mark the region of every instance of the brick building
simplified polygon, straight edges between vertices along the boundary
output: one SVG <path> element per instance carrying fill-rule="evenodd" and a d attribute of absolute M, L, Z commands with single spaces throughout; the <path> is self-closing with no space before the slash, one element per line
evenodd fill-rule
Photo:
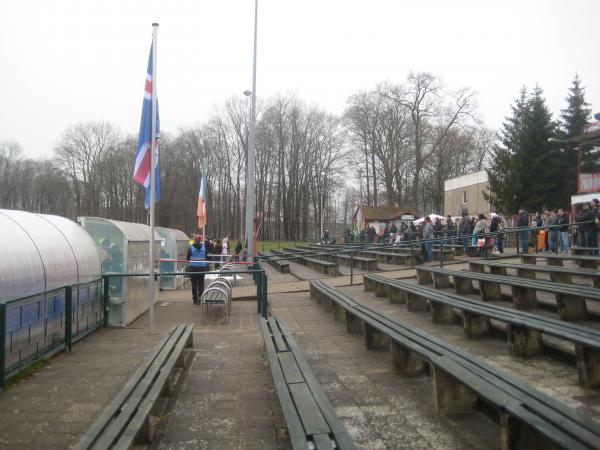
<path fill-rule="evenodd" d="M 489 184 L 487 172 L 485 170 L 468 174 L 458 177 L 446 180 L 444 184 L 444 215 L 459 216 L 461 213 L 462 208 L 466 206 L 471 215 L 482 213 L 487 215 L 494 210 L 492 206 L 484 196 L 484 192 L 489 194 Z"/>

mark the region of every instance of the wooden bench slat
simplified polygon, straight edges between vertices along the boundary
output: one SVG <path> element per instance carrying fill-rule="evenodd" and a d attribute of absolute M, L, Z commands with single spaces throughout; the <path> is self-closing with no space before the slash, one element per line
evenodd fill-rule
<path fill-rule="evenodd" d="M 288 351 L 286 352 L 282 352 L 278 354 L 279 361 L 285 378 L 288 384 L 299 383 L 305 382 L 304 376 L 300 370 L 292 353 Z"/>
<path fill-rule="evenodd" d="M 472 267 L 486 267 L 518 270 L 528 270 L 532 272 L 549 273 L 551 276 L 555 274 L 562 274 L 583 277 L 592 279 L 594 287 L 600 287 L 600 272 L 594 269 L 581 268 L 577 267 L 570 267 L 546 265 L 528 264 L 518 264 L 504 263 L 493 261 L 470 261 L 469 264 Z M 574 283 L 566 283 L 570 285 Z"/>
<path fill-rule="evenodd" d="M 313 441 L 317 450 L 335 450 L 334 444 L 333 443 L 329 435 L 327 434 L 316 434 L 314 435 L 313 436 Z"/>
<path fill-rule="evenodd" d="M 194 323 L 186 324 L 185 328 L 167 362 L 160 370 L 160 374 L 149 393 L 140 404 L 137 411 L 127 427 L 113 448 L 116 450 L 127 450 L 134 444 L 139 433 L 142 429 L 152 409 L 168 381 L 172 371 L 192 337 L 193 333 Z"/>
<path fill-rule="evenodd" d="M 288 348 L 284 340 L 280 330 L 274 318 L 270 317 L 268 321 L 272 336 L 276 346 L 276 350 L 279 352 L 287 351 Z"/>
<path fill-rule="evenodd" d="M 267 321 L 261 318 L 260 323 L 261 330 L 264 338 L 267 356 L 273 379 L 281 407 L 286 423 L 291 443 L 294 450 L 299 449 L 306 448 L 306 435 L 299 417 L 298 416 L 284 377 L 281 367 L 278 362 L 277 353 L 273 341 L 265 337 L 271 336 Z"/>
<path fill-rule="evenodd" d="M 495 275 L 484 273 L 464 271 L 456 271 L 431 267 L 418 267 L 416 271 L 422 271 L 459 277 L 479 281 L 479 280 L 497 282 L 502 284 L 534 289 L 554 293 L 560 293 L 584 297 L 588 299 L 600 300 L 600 289 L 587 286 L 565 284 L 552 282 L 543 280 L 533 280 L 516 277 Z"/>
<path fill-rule="evenodd" d="M 297 409 L 305 430 L 308 435 L 312 435 L 322 433 L 329 433 L 330 431 L 329 427 L 322 414 L 311 392 L 306 383 L 289 384 L 289 389 Z"/>
<path fill-rule="evenodd" d="M 537 330 L 549 335 L 562 338 L 572 342 L 591 347 L 600 349 L 600 332 L 574 323 L 552 319 L 518 310 L 487 304 L 462 296 L 445 292 L 419 285 L 412 284 L 405 281 L 392 279 L 373 274 L 366 274 L 365 279 L 370 280 L 422 295 L 432 301 L 446 304 L 461 310 L 488 317 L 505 323 L 509 323 Z"/>

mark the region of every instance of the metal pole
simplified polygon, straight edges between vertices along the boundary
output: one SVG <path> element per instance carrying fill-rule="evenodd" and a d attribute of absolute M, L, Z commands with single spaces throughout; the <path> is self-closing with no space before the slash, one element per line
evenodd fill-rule
<path fill-rule="evenodd" d="M 246 197 L 246 232 L 248 236 L 248 251 L 249 261 L 253 262 L 254 236 L 254 229 L 253 225 L 255 206 L 255 186 L 254 188 L 256 133 L 255 127 L 256 117 L 256 67 L 257 45 L 257 24 L 258 0 L 255 0 L 254 40 L 253 63 L 253 79 L 252 84 L 251 107 L 250 134 L 249 138 Z"/>
<path fill-rule="evenodd" d="M 6 355 L 5 353 L 6 347 L 6 303 L 0 303 L 0 391 L 3 391 L 5 386 L 5 369 Z"/>
<path fill-rule="evenodd" d="M 250 135 L 246 143 L 246 155 L 245 159 L 246 167 L 246 188 L 244 193 L 243 202 L 245 206 L 247 203 L 247 191 L 248 169 L 248 159 Z M 242 196 L 240 192 L 240 238 L 243 243 L 244 237 L 244 224 L 245 218 L 242 213 L 243 213 L 242 202 Z M 247 103 L 248 109 L 248 128 L 250 128 L 252 120 L 251 111 L 252 113 L 251 104 L 251 98 L 252 92 L 249 90 L 247 90 L 242 93 L 249 98 Z M 240 189 L 241 192 L 241 186 Z"/>
<path fill-rule="evenodd" d="M 263 299 L 262 316 L 263 318 L 267 318 L 268 314 L 268 277 L 264 270 L 260 273 L 262 273 L 262 282 L 263 286 L 262 291 Z"/>
<path fill-rule="evenodd" d="M 576 170 L 577 178 L 577 191 L 576 191 L 579 195 L 580 191 L 580 180 L 579 182 L 580 176 L 580 159 L 581 145 L 579 145 L 576 147 L 577 155 L 577 166 Z"/>
<path fill-rule="evenodd" d="M 109 277 L 105 275 L 103 278 L 103 305 L 104 309 L 103 324 L 103 328 L 107 328 L 109 324 L 110 300 L 110 294 Z"/>
<path fill-rule="evenodd" d="M 156 70 L 157 52 L 157 37 L 158 23 L 153 23 L 152 46 L 152 93 L 151 122 L 151 153 L 150 188 L 150 234 L 149 241 L 150 245 L 149 252 L 149 298 L 148 302 L 150 322 L 150 334 L 154 334 L 154 314 L 155 292 L 155 279 L 154 275 L 155 271 L 154 262 L 154 240 L 155 218 L 155 194 L 156 140 L 156 113 L 157 109 L 156 86 L 157 74 Z"/>
<path fill-rule="evenodd" d="M 71 351 L 72 347 L 72 333 L 73 313 L 72 304 L 73 292 L 71 286 L 66 286 L 65 289 L 65 351 Z"/>
<path fill-rule="evenodd" d="M 321 208 L 320 215 L 320 230 L 319 241 L 323 236 L 323 191 L 321 191 L 321 199 L 320 203 Z"/>
<path fill-rule="evenodd" d="M 354 256 L 354 252 L 350 252 L 350 284 L 352 287 L 353 283 L 353 272 Z"/>
<path fill-rule="evenodd" d="M 205 191 L 204 193 L 205 197 L 207 197 L 208 187 L 208 181 L 206 177 L 207 175 L 208 169 L 208 165 L 207 158 L 205 158 L 204 161 L 204 165 L 203 167 L 201 163 L 201 178 L 204 178 Z M 205 232 L 206 225 L 207 219 L 207 215 L 205 218 L 205 223 L 202 228 L 202 236 L 203 242 L 207 240 Z M 205 205 L 204 207 L 206 210 L 207 204 L 207 198 L 203 199 Z"/>

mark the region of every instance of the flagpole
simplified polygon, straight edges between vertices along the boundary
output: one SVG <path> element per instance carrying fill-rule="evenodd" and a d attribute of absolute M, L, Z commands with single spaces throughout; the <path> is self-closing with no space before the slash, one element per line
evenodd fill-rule
<path fill-rule="evenodd" d="M 256 136 L 255 126 L 256 118 L 256 67 L 257 45 L 257 26 L 258 0 L 255 0 L 254 35 L 253 60 L 253 76 L 251 98 L 251 112 L 250 129 L 247 168 L 246 211 L 246 223 L 247 245 L 249 260 L 252 263 L 254 255 L 254 226 L 253 226 L 255 206 L 255 158 Z"/>
<path fill-rule="evenodd" d="M 205 189 L 204 196 L 207 197 L 207 193 L 208 189 L 207 184 L 207 180 L 205 176 L 207 172 L 207 161 L 205 157 L 204 164 L 205 165 L 201 165 L 201 180 L 204 176 L 205 184 Z M 204 224 L 202 228 L 202 232 L 203 240 L 206 241 L 207 239 L 205 234 L 206 222 L 207 222 L 206 217 L 206 213 L 205 215 L 205 219 Z M 204 209 L 206 210 L 207 200 L 207 198 L 203 198 L 204 205 Z"/>
<path fill-rule="evenodd" d="M 158 23 L 153 23 L 152 44 L 152 83 L 151 116 L 151 143 L 150 190 L 150 224 L 149 255 L 150 262 L 149 279 L 149 302 L 150 334 L 154 334 L 154 330 L 155 326 L 154 321 L 155 285 L 154 244 L 155 222 L 155 186 L 156 182 L 155 177 L 156 159 L 155 161 L 156 143 L 156 113 L 157 109 L 156 86 L 157 73 L 156 69 L 157 53 L 157 39 Z"/>

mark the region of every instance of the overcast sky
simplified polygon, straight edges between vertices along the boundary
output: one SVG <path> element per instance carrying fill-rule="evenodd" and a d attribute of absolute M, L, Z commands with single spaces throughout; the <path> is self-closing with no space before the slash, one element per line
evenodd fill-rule
<path fill-rule="evenodd" d="M 440 76 L 452 88 L 468 86 L 478 92 L 479 109 L 486 125 L 497 130 L 522 85 L 532 87 L 537 83 L 543 88 L 553 114 L 559 114 L 575 71 L 579 73 L 595 113 L 600 111 L 600 33 L 597 26 L 600 15 L 600 0 L 409 1 L 393 0 L 259 0 L 257 95 L 261 98 L 289 90 L 333 113 L 342 113 L 348 96 L 361 89 L 369 89 L 379 81 L 403 82 L 410 71 L 428 71 Z M 124 133 L 138 134 L 146 66 L 151 39 L 151 22 L 159 22 L 157 86 L 163 132 L 205 121 L 224 100 L 251 87 L 252 59 L 253 0 L 171 1 L 90 0 L 6 1 L 0 7 L 0 139 L 20 142 L 27 157 L 50 156 L 64 129 L 81 121 L 106 120 L 116 125 Z"/>

